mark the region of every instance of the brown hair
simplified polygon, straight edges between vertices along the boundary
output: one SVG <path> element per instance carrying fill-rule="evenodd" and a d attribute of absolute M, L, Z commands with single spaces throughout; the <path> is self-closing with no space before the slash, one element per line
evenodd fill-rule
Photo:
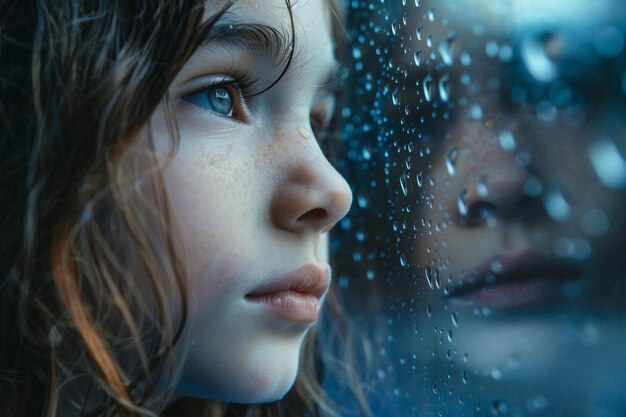
<path fill-rule="evenodd" d="M 223 10 L 205 21 L 204 0 L 86 1 L 19 0 L 0 4 L 0 237 L 0 416 L 55 415 L 62 399 L 84 416 L 118 415 L 125 417 L 154 414 L 168 397 L 171 384 L 156 381 L 171 381 L 177 368 L 170 357 L 186 320 L 184 266 L 172 245 L 167 199 L 147 124 L 155 108 L 167 95 L 168 86 L 213 24 L 234 1 L 224 1 Z M 320 358 L 320 345 L 313 330 L 307 337 L 303 365 L 294 389 L 282 402 L 256 406 L 229 406 L 214 402 L 183 400 L 171 407 L 165 414 L 209 416 L 232 415 L 265 416 L 320 415 L 322 408 L 331 409 L 321 385 L 321 366 L 310 358 Z M 94 388 L 87 390 L 86 398 L 73 398 L 70 381 L 83 379 Z M 330 296 L 329 311 L 348 332 L 338 301 Z M 171 121 L 172 153 L 176 150 L 176 125 Z M 171 293 L 180 298 L 174 303 L 180 314 L 171 315 Z M 356 399 L 365 409 L 363 396 Z M 353 370 L 348 379 L 356 381 Z"/>

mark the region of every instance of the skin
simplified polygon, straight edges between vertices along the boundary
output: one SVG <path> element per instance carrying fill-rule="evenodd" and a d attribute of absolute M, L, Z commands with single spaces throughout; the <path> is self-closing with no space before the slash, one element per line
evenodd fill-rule
<path fill-rule="evenodd" d="M 266 402 L 281 398 L 290 388 L 296 376 L 303 339 L 313 324 L 287 320 L 262 310 L 259 305 L 248 302 L 244 297 L 261 285 L 307 264 L 328 268 L 327 232 L 349 209 L 352 198 L 349 186 L 326 158 L 310 124 L 312 116 L 327 124 L 334 111 L 333 86 L 335 61 L 331 36 L 331 14 L 323 0 L 306 0 L 293 5 L 296 42 L 296 53 L 287 73 L 270 89 L 248 100 L 241 98 L 233 89 L 234 115 L 223 115 L 199 105 L 189 98 L 217 80 L 229 80 L 246 72 L 255 80 L 252 88 L 259 92 L 279 77 L 283 66 L 278 66 L 265 54 L 248 51 L 232 42 L 215 41 L 200 47 L 179 73 L 170 89 L 171 104 L 180 129 L 180 146 L 164 170 L 165 182 L 176 221 L 176 238 L 189 264 L 190 315 L 178 353 L 183 364 L 175 398 L 192 397 L 243 403 Z M 283 0 L 237 1 L 219 24 L 264 24 L 290 34 L 289 14 Z M 156 146 L 165 161 L 170 142 L 165 123 L 166 118 L 163 106 L 153 116 L 151 124 Z"/>
<path fill-rule="evenodd" d="M 399 350 L 418 353 L 424 366 L 417 395 L 428 410 L 442 409 L 454 416 L 473 409 L 498 415 L 504 408 L 509 415 L 591 415 L 595 413 L 624 413 L 626 404 L 615 386 L 624 386 L 625 357 L 622 347 L 626 344 L 623 252 L 626 227 L 623 212 L 626 202 L 624 188 L 603 182 L 588 153 L 597 139 L 609 138 L 623 159 L 626 148 L 623 95 L 608 95 L 623 88 L 601 70 L 576 73 L 589 88 L 583 110 L 586 119 L 573 125 L 562 107 L 550 121 L 537 116 L 538 101 L 512 105 L 507 99 L 510 86 L 525 81 L 510 74 L 523 68 L 523 63 L 505 62 L 484 52 L 488 41 L 519 46 L 520 36 L 532 33 L 533 19 L 569 21 L 583 49 L 576 51 L 576 42 L 548 45 L 557 60 L 562 59 L 561 71 L 582 68 L 581 64 L 593 61 L 593 35 L 606 25 L 623 28 L 625 22 L 615 11 L 622 7 L 616 2 L 602 2 L 577 15 L 587 4 L 580 2 L 568 8 L 553 7 L 559 2 L 517 2 L 515 12 L 510 3 L 447 1 L 424 1 L 423 12 L 434 6 L 438 16 L 433 23 L 416 12 L 403 35 L 408 36 L 422 24 L 424 37 L 433 36 L 433 49 L 414 39 L 414 50 L 425 49 L 422 67 L 416 70 L 412 53 L 398 58 L 421 79 L 429 73 L 438 81 L 444 75 L 450 76 L 452 110 L 446 122 L 440 116 L 449 107 L 437 96 L 439 117 L 431 117 L 431 102 L 405 100 L 402 104 L 419 105 L 426 119 L 421 129 L 432 131 L 432 143 L 422 143 L 416 169 L 433 180 L 416 189 L 418 219 L 425 218 L 427 223 L 418 228 L 412 261 L 418 266 L 415 302 L 417 336 L 400 335 Z M 444 292 L 470 277 L 478 266 L 499 258 L 513 257 L 530 250 L 548 258 L 551 264 L 575 263 L 577 277 L 546 296 L 516 301 L 512 292 L 491 303 L 447 297 Z M 455 32 L 454 50 L 457 58 L 452 66 L 442 65 L 442 58 L 428 59 L 450 32 Z M 568 215 L 562 217 L 550 211 L 547 199 L 551 192 L 558 192 L 568 202 Z M 589 213 L 603 213 L 610 226 L 598 233 L 584 226 Z M 586 255 L 562 250 L 563 239 L 584 243 Z M 429 287 L 424 271 L 427 266 L 440 272 L 440 286 Z M 510 132 L 516 139 L 515 149 L 507 149 L 499 144 L 502 131 Z M 531 179 L 542 185 L 542 191 L 534 196 L 526 187 Z M 446 158 L 451 149 L 456 149 L 453 172 L 447 167 Z M 470 53 L 472 63 L 464 67 L 459 61 L 460 52 Z M 610 68 L 621 68 L 617 56 L 605 60 Z M 486 85 L 494 79 L 502 83 L 499 91 L 490 90 Z M 465 189 L 465 212 L 459 207 L 458 196 Z M 481 106 L 482 117 L 472 116 L 471 105 Z M 484 26 L 482 36 L 473 32 L 478 21 Z M 532 85 L 555 86 L 559 78 Z M 466 87 L 460 79 L 467 74 L 473 81 Z M 551 283 L 555 276 L 537 277 Z M 521 158 L 528 158 L 529 164 L 520 163 Z M 574 62 L 566 61 L 571 52 Z M 460 106 L 461 97 L 468 103 Z"/>

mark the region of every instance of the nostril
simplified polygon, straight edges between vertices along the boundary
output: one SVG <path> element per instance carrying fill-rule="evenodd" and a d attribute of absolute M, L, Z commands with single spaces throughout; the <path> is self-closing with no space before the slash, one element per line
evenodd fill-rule
<path fill-rule="evenodd" d="M 314 223 L 325 220 L 328 216 L 328 212 L 322 208 L 316 208 L 310 210 L 298 217 L 297 222 L 312 222 Z"/>

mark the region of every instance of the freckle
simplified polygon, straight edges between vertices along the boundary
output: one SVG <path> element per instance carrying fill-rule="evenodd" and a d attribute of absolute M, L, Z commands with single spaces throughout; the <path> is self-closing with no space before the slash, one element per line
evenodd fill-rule
<path fill-rule="evenodd" d="M 311 134 L 309 131 L 302 127 L 298 127 L 297 130 L 300 135 L 305 139 L 309 139 L 309 138 Z"/>

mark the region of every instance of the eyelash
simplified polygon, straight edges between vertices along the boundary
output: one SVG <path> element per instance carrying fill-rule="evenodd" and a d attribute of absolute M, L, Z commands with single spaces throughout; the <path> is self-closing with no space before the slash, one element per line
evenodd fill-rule
<path fill-rule="evenodd" d="M 213 113 L 220 117 L 227 117 L 236 119 L 244 122 L 248 120 L 250 116 L 245 109 L 254 99 L 258 95 L 253 90 L 256 80 L 252 79 L 247 73 L 242 76 L 234 78 L 225 76 L 220 79 L 208 82 L 192 92 L 182 97 L 183 101 L 200 108 L 205 111 Z M 233 104 L 232 115 L 227 116 L 199 106 L 184 99 L 186 98 L 209 90 L 213 88 L 223 88 L 229 91 L 234 100 Z M 313 110 L 310 116 L 310 125 L 313 133 L 326 155 L 331 145 L 333 133 L 332 129 L 335 116 L 334 114 L 328 115 L 325 111 Z"/>
<path fill-rule="evenodd" d="M 250 116 L 245 108 L 253 101 L 255 94 L 253 90 L 256 80 L 252 79 L 247 73 L 242 76 L 236 77 L 225 76 L 217 80 L 211 80 L 192 92 L 183 96 L 182 100 L 203 110 L 208 111 L 222 117 L 234 118 L 240 121 L 247 121 Z M 202 107 L 185 99 L 194 95 L 208 91 L 214 88 L 224 88 L 229 92 L 233 100 L 233 104 L 232 115 L 227 116 Z"/>

